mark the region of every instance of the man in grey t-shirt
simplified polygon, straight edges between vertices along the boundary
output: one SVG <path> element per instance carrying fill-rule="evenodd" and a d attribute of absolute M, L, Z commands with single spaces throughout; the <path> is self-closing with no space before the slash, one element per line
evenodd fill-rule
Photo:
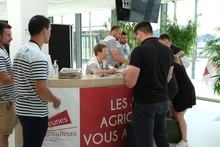
<path fill-rule="evenodd" d="M 106 59 L 107 63 L 112 66 L 114 67 L 118 67 L 119 63 L 118 65 L 119 61 L 121 63 L 129 64 L 129 60 L 126 59 L 121 56 L 120 55 L 118 52 L 117 48 L 117 44 L 116 39 L 120 37 L 122 32 L 122 29 L 118 26 L 113 26 L 111 29 L 110 34 L 104 38 L 106 39 L 103 40 L 103 44 L 107 45 L 108 47 L 107 52 L 108 50 L 108 55 Z"/>

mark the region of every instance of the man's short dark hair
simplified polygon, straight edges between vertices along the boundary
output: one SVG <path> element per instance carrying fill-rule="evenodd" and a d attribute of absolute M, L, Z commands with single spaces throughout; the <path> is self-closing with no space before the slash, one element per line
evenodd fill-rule
<path fill-rule="evenodd" d="M 47 30 L 49 27 L 50 22 L 49 19 L 42 15 L 36 15 L 32 17 L 29 22 L 28 26 L 29 32 L 31 36 L 36 35 L 38 35 L 42 30 L 42 29 L 46 28 Z"/>
<path fill-rule="evenodd" d="M 160 40 L 168 39 L 166 40 L 170 41 L 170 39 L 169 35 L 164 33 L 165 34 L 161 34 L 159 37 Z"/>
<path fill-rule="evenodd" d="M 122 32 L 121 36 L 124 35 L 128 35 L 124 32 Z"/>
<path fill-rule="evenodd" d="M 9 29 L 13 28 L 8 24 L 6 22 L 0 21 L 0 34 L 2 37 L 4 30 L 4 29 L 8 28 Z"/>
<path fill-rule="evenodd" d="M 146 21 L 142 22 L 141 22 L 136 25 L 134 29 L 134 33 L 138 32 L 136 31 L 141 31 L 145 33 L 145 34 L 152 33 L 153 33 L 152 27 L 150 23 L 148 22 L 144 22 Z"/>
<path fill-rule="evenodd" d="M 120 27 L 118 26 L 114 26 L 112 27 L 110 32 L 112 32 L 112 31 L 120 29 Z"/>

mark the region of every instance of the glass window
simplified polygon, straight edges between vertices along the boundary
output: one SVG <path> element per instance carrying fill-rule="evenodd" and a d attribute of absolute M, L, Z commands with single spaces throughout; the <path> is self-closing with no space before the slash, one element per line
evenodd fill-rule
<path fill-rule="evenodd" d="M 98 11 L 82 13 L 82 71 L 85 72 L 86 66 L 90 58 L 94 56 L 93 49 L 93 47 L 97 44 L 101 43 L 100 31 L 101 33 L 103 30 L 107 30 L 104 26 L 104 24 L 110 16 L 111 14 L 111 10 L 101 10 L 103 11 Z"/>
<path fill-rule="evenodd" d="M 208 0 L 198 0 L 197 10 L 197 14 L 201 14 L 202 15 L 198 16 L 198 20 L 199 26 L 197 30 L 198 37 L 197 42 L 197 52 L 201 52 L 208 40 L 211 40 L 219 36 L 216 32 L 216 28 L 220 26 L 220 15 L 216 15 L 220 13 L 220 1 L 218 0 L 206 1 Z M 212 88 L 208 88 L 208 87 L 203 80 L 203 74 L 208 60 L 207 57 L 198 56 L 198 57 L 195 63 L 195 79 L 191 79 L 194 84 L 196 91 L 197 96 L 205 97 L 210 98 L 217 98 L 217 97 L 214 93 Z M 194 19 L 195 11 L 195 1 L 187 0 L 183 0 L 185 1 L 177 1 L 176 10 L 176 17 L 179 24 L 183 24 L 183 25 L 190 19 Z M 174 14 L 174 3 L 169 1 L 168 6 L 168 16 L 172 21 Z M 191 77 L 192 71 L 192 63 L 191 66 L 187 68 L 187 72 L 189 77 Z M 210 18 L 214 18 L 213 19 L 210 20 Z"/>

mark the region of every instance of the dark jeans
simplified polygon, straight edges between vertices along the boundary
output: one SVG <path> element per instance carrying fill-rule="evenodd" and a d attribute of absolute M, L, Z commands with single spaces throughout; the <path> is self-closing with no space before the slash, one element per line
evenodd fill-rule
<path fill-rule="evenodd" d="M 132 112 L 132 118 L 134 126 L 135 134 L 138 146 L 139 147 L 153 147 L 153 139 L 154 137 L 157 147 L 169 147 L 169 143 L 167 139 L 166 126 L 166 115 L 168 111 L 168 101 L 169 100 L 158 103 L 152 104 L 146 104 L 134 103 L 134 106 Z"/>
<path fill-rule="evenodd" d="M 41 147 L 48 127 L 48 117 L 34 117 L 22 116 L 18 116 L 19 119 L 22 127 L 23 135 L 23 147 Z"/>

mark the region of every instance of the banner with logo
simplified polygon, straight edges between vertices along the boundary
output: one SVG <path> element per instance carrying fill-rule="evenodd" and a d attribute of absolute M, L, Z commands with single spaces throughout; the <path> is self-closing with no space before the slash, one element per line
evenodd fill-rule
<path fill-rule="evenodd" d="M 126 130 L 127 124 L 131 119 L 131 112 L 132 90 L 123 85 L 119 86 L 100 87 L 78 88 L 50 88 L 54 95 L 61 99 L 62 103 L 59 109 L 53 109 L 52 103 L 48 103 L 49 105 L 49 115 L 48 130 L 44 140 L 43 147 L 86 147 L 126 147 L 126 140 L 127 134 Z"/>
<path fill-rule="evenodd" d="M 80 121 L 81 147 L 126 147 L 126 140 L 127 134 L 126 130 L 127 124 L 131 120 L 132 100 L 131 95 L 132 97 L 131 89 L 130 89 L 123 85 L 123 86 L 98 87 L 94 88 L 80 88 Z"/>
<path fill-rule="evenodd" d="M 80 137 L 80 109 L 79 98 L 80 100 L 79 93 L 79 88 L 50 88 L 50 89 L 54 95 L 61 99 L 61 106 L 57 109 L 53 108 L 53 107 L 52 103 L 48 103 L 49 111 L 48 130 L 45 137 L 43 144 L 43 147 L 62 147 L 60 146 L 67 147 L 79 147 L 80 145 L 80 141 L 79 143 Z"/>
<path fill-rule="evenodd" d="M 216 81 L 217 79 L 217 77 L 212 77 L 214 76 L 218 73 L 215 72 L 217 72 L 216 67 L 219 66 L 215 63 L 213 63 L 211 57 L 215 56 L 213 54 L 207 62 L 207 65 L 206 66 L 203 74 L 203 78 L 202 81 L 206 84 L 208 89 L 213 89 Z"/>

